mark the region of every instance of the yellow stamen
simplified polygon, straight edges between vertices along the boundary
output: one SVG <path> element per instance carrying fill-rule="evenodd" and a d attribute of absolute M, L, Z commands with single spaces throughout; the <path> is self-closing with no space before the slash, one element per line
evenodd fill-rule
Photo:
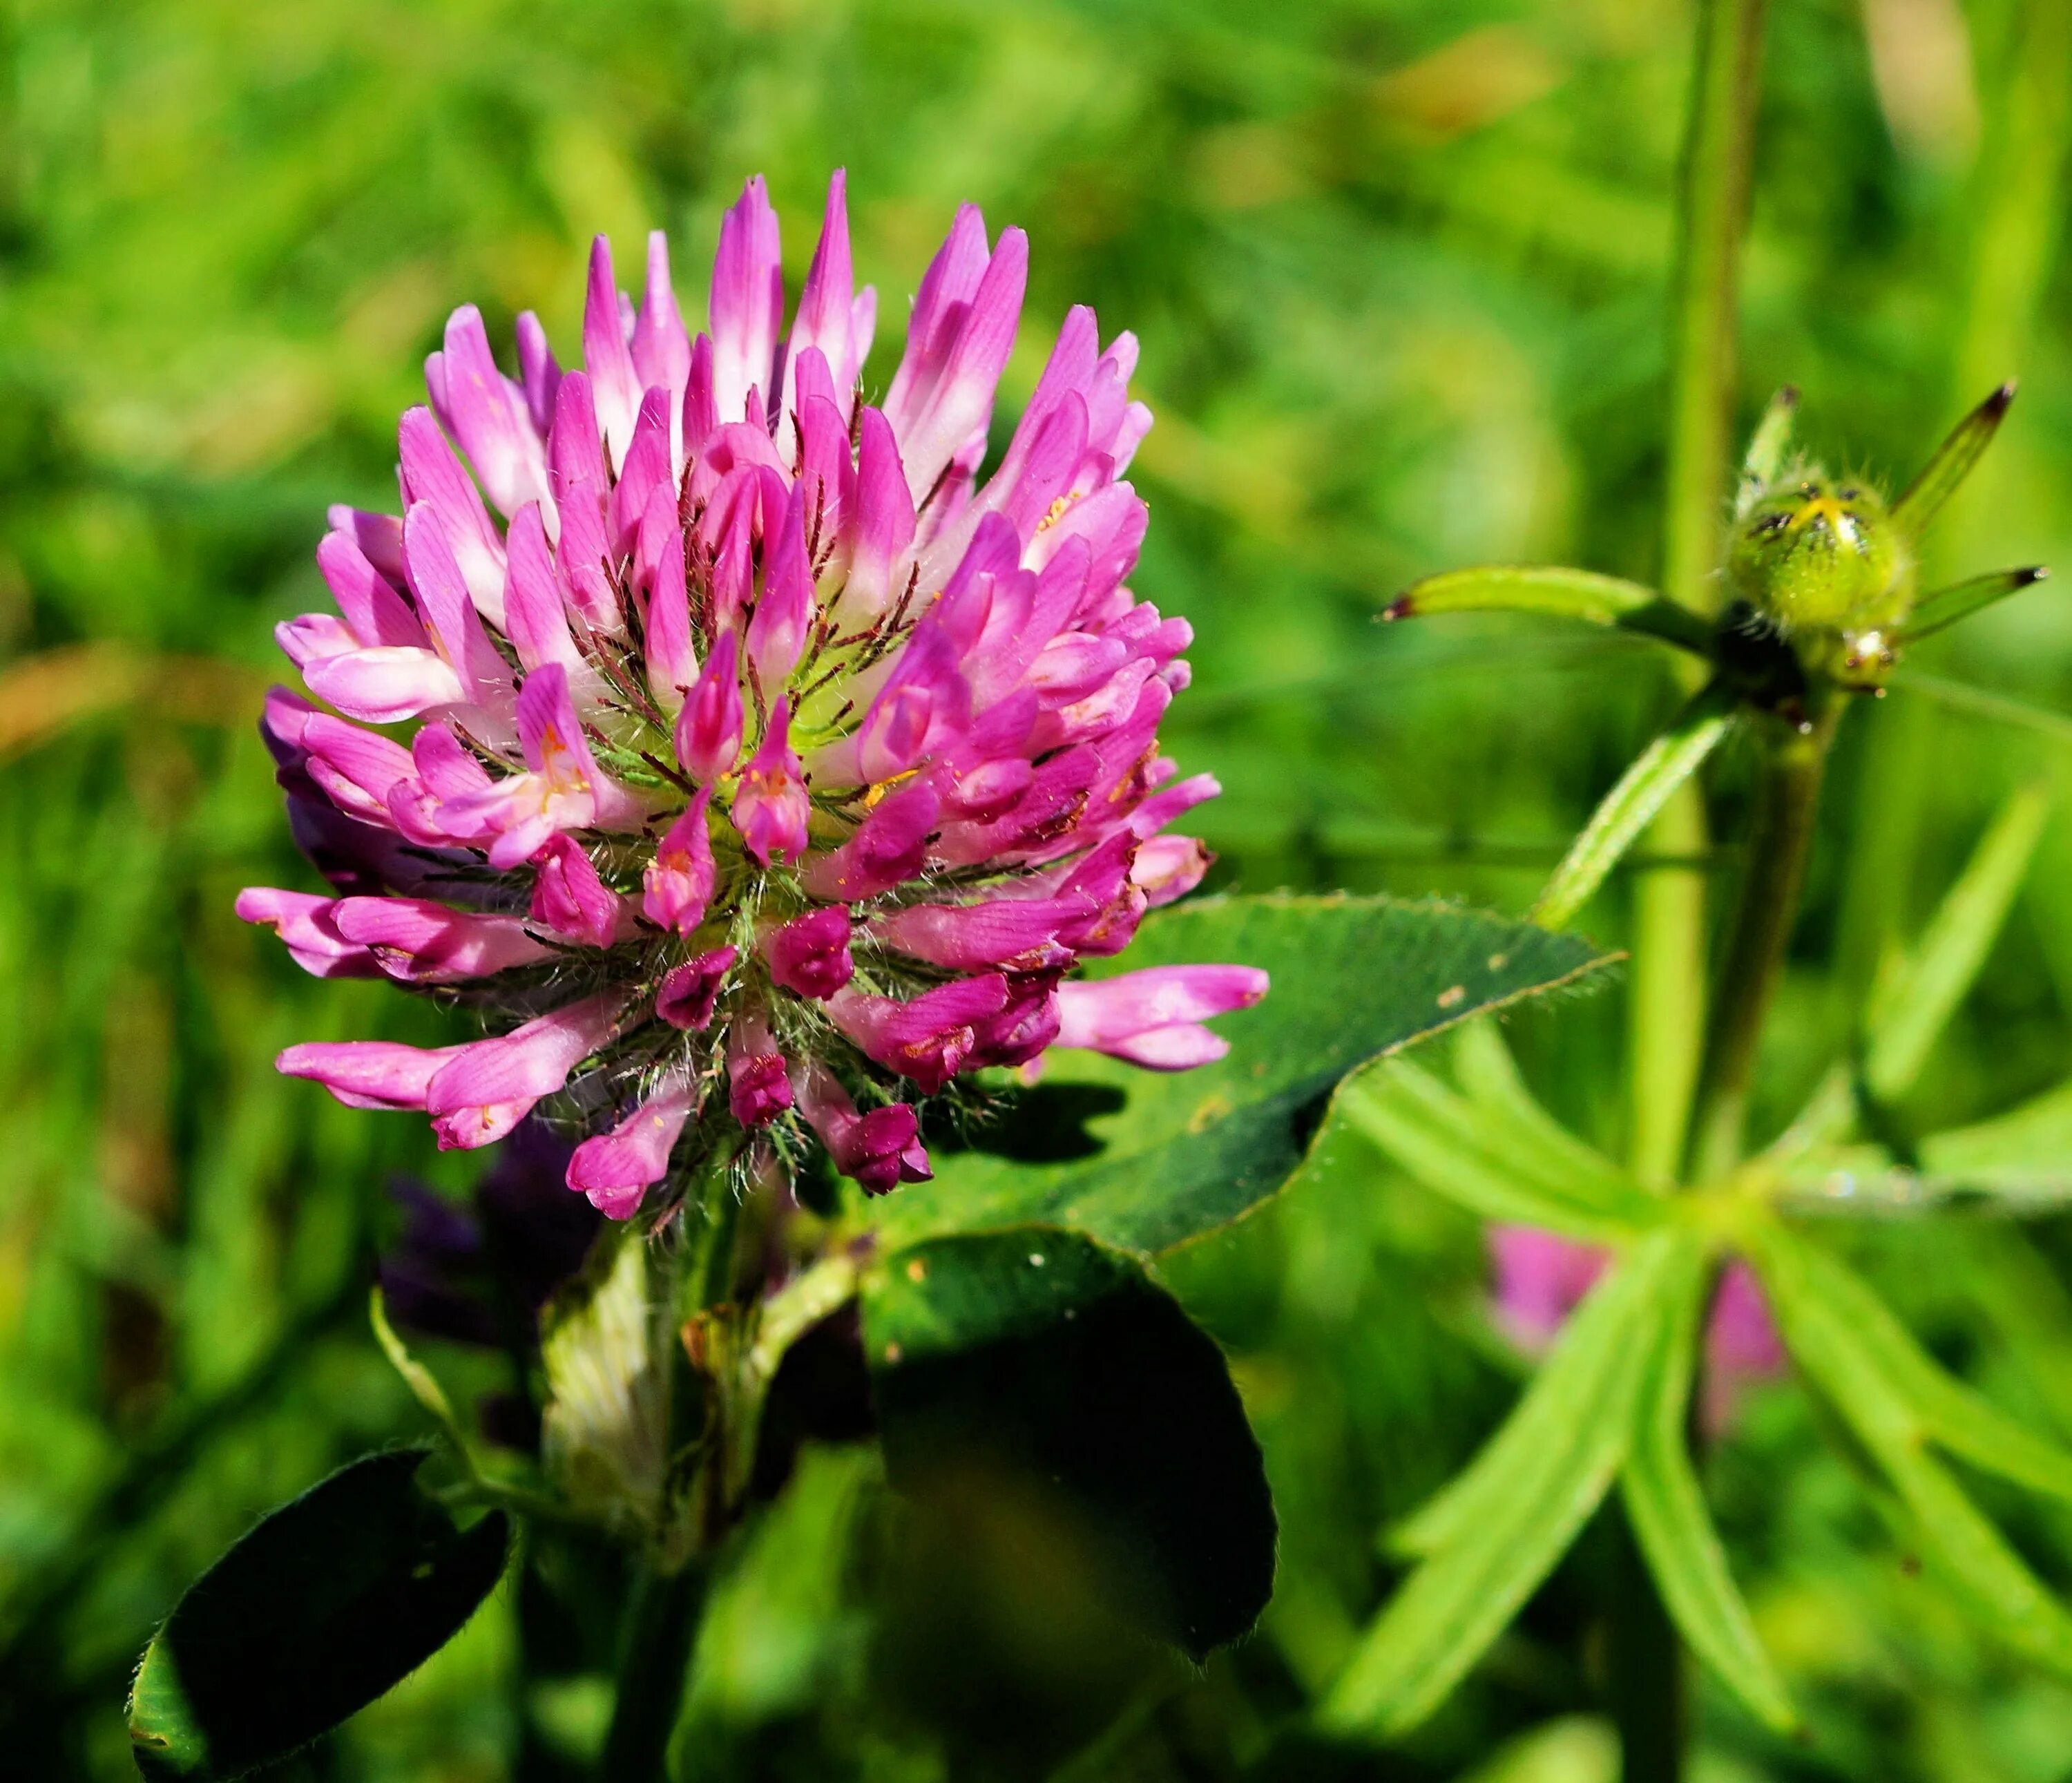
<path fill-rule="evenodd" d="M 1057 523 L 1074 504 L 1077 498 L 1075 495 L 1067 494 L 1055 498 L 1046 513 L 1038 523 L 1036 531 L 1039 533 Z"/>
<path fill-rule="evenodd" d="M 1855 524 L 1844 504 L 1835 496 L 1823 496 L 1806 501 L 1793 513 L 1786 530 L 1794 533 L 1806 529 L 1818 519 L 1825 518 L 1838 537 L 1853 541 L 1856 531 Z"/>
<path fill-rule="evenodd" d="M 865 810 L 874 809 L 888 793 L 919 772 L 919 768 L 902 772 L 882 782 L 872 784 L 866 790 L 863 801 Z"/>

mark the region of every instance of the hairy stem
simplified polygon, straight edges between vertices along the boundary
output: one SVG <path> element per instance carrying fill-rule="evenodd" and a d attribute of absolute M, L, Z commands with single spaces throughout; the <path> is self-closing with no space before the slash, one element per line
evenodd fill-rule
<path fill-rule="evenodd" d="M 1729 932 L 1708 1033 L 1692 1146 L 1692 1180 L 1714 1181 L 1740 1160 L 1749 1089 L 1763 1025 L 1797 915 L 1807 859 L 1813 836 L 1824 763 L 1841 708 L 1832 702 L 1803 731 L 1774 722 L 1765 733 L 1747 864 Z"/>
<path fill-rule="evenodd" d="M 704 1595 L 705 1567 L 696 1561 L 670 1574 L 650 1567 L 638 1579 L 627 1615 L 619 1667 L 618 1697 L 598 1773 L 607 1783 L 661 1783 L 670 1740 L 684 1694 Z"/>

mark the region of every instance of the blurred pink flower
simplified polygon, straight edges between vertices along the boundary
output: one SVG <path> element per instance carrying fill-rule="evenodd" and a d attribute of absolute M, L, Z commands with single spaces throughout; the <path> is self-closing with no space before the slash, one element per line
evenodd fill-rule
<path fill-rule="evenodd" d="M 854 283 L 841 174 L 787 336 L 777 219 L 758 178 L 722 220 L 704 332 L 693 338 L 678 310 L 664 238 L 651 237 L 639 303 L 621 295 L 605 241 L 591 252 L 580 369 L 562 370 L 531 314 L 519 318 L 515 377 L 498 367 L 476 309 L 456 311 L 426 370 L 431 403 L 401 418 L 400 517 L 337 508 L 316 556 L 339 611 L 287 621 L 279 639 L 310 691 L 343 717 L 277 691 L 264 722 L 297 837 L 339 896 L 253 889 L 238 905 L 319 976 L 384 975 L 483 1011 L 493 1037 L 428 1053 L 382 1042 L 290 1048 L 280 1063 L 357 1106 L 425 1110 L 446 1146 L 484 1145 L 545 1102 L 581 1128 L 569 1182 L 615 1217 L 636 1212 L 650 1188 L 782 1122 L 875 1193 L 929 1172 L 909 1097 L 986 1065 L 1026 1066 L 1050 1045 L 1084 1046 L 1166 1070 L 1219 1057 L 1226 1044 L 1202 1023 L 1264 994 L 1264 975 L 1243 966 L 1161 967 L 1081 986 L 1064 981 L 1082 957 L 1120 952 L 1146 910 L 1190 890 L 1209 863 L 1199 843 L 1160 832 L 1217 789 L 1158 756 L 1158 722 L 1186 678 L 1188 631 L 1129 593 L 1146 509 L 1124 476 L 1151 416 L 1127 391 L 1137 350 L 1128 333 L 1102 345 L 1092 311 L 1073 309 L 993 475 L 980 482 L 997 382 L 1016 340 L 1027 270 L 1027 241 L 963 208 L 915 296 L 903 354 L 878 406 L 860 395 L 878 304 Z M 414 724 L 408 747 L 365 726 Z"/>
<path fill-rule="evenodd" d="M 1498 1324 L 1520 1348 L 1534 1355 L 1544 1352 L 1608 1263 L 1610 1252 L 1529 1226 L 1495 1224 L 1487 1229 L 1493 1270 L 1494 1311 Z M 1706 1326 L 1701 1416 L 1708 1431 L 1725 1429 L 1746 1387 L 1785 1372 L 1788 1361 L 1760 1287 L 1746 1265 L 1736 1260 L 1720 1273 Z"/>

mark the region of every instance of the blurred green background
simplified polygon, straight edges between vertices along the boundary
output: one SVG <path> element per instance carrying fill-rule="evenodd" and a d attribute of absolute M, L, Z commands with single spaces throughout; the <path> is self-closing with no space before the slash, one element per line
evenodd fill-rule
<path fill-rule="evenodd" d="M 1227 789 L 1200 817 L 1223 883 L 1437 892 L 1517 912 L 1671 697 L 1654 657 L 1519 622 L 1379 627 L 1377 607 L 1412 576 L 1474 560 L 1564 560 L 1645 578 L 1655 559 L 1670 202 L 1693 18 L 1674 0 L 989 0 L 568 1 L 10 0 L 0 20 L 0 1698 L 1 1771 L 27 1778 L 131 1775 L 120 1704 L 135 1653 L 184 1584 L 260 1511 L 422 1420 L 366 1333 L 364 1294 L 397 1170 L 464 1188 L 479 1161 L 436 1159 L 422 1122 L 349 1113 L 269 1067 L 290 1040 L 433 1032 L 435 1019 L 380 986 L 313 984 L 229 908 L 239 886 L 317 883 L 291 850 L 254 724 L 277 619 L 322 604 L 312 555 L 327 500 L 392 505 L 393 425 L 451 307 L 479 301 L 498 340 L 529 305 L 573 356 L 588 237 L 669 229 L 693 322 L 719 213 L 751 171 L 769 175 L 796 288 L 832 166 L 847 165 L 860 264 L 887 318 L 866 382 L 888 379 L 906 300 L 960 199 L 1031 233 L 1031 298 L 997 426 L 1005 434 L 1069 303 L 1138 331 L 1156 425 L 1137 466 L 1154 516 L 1137 591 L 1195 624 L 1197 680 L 1166 727 L 1170 749 Z M 1586 1541 L 1469 1688 L 1404 1752 L 1333 1751 L 1301 1719 L 1390 1582 L 1373 1538 L 1455 1468 L 1501 1413 L 1519 1373 L 1481 1313 L 1478 1234 L 1350 1142 L 1272 1209 L 1181 1259 L 1170 1280 L 1232 1352 L 1282 1512 L 1280 1588 L 1260 1633 L 1196 1674 L 1097 1626 L 1009 1504 L 974 1502 L 968 1526 L 911 1530 L 884 1505 L 867 1451 L 816 1451 L 742 1552 L 709 1616 L 683 1754 L 696 1777 L 1476 1778 L 1597 1783 L 1616 1768 L 1599 1701 L 1602 1544 Z M 2072 9 L 2054 0 L 1774 0 L 1745 282 L 1744 424 L 1775 384 L 1797 382 L 1814 448 L 1893 485 L 1963 407 L 2009 374 L 2024 387 L 2003 439 L 1936 538 L 1938 570 L 2072 560 L 2072 305 L 2058 240 L 2072 115 Z M 1795 1392 L 1760 1395 L 1711 1461 L 1713 1494 L 1761 1626 L 1812 1713 L 1813 1743 L 1782 1748 L 1708 1693 L 1700 1775 L 2040 1782 L 2072 1777 L 2072 1690 L 2008 1662 L 1911 1572 Z M 1851 716 L 1762 1087 L 1773 1117 L 1810 1084 L 1888 947 L 1915 928 L 2010 789 L 2072 780 L 2072 609 L 2051 584 L 1923 650 L 1889 700 Z M 520 1593 L 507 1587 L 447 1652 L 284 1775 L 390 1781 L 569 1776 L 597 1737 L 609 1687 L 580 1656 L 543 1667 Z M 1886 1228 L 1866 1261 L 1937 1349 L 2024 1415 L 2072 1434 L 2072 1224 Z M 2072 1056 L 2072 820 L 2058 818 L 2011 926 L 1908 1113 L 1937 1122 L 1991 1114 L 2058 1081 Z M 1514 1034 L 1543 1093 L 1581 1128 L 1617 1143 L 1622 1012 L 1616 990 L 1521 1019 Z M 1987 1497 L 2046 1576 L 2072 1580 L 2072 1519 Z M 1586 925 L 1619 940 L 1628 892 L 1614 879 Z"/>

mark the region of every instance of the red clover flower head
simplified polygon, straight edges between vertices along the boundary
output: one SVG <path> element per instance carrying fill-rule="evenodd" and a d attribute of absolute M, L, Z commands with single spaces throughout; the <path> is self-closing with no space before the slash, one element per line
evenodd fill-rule
<path fill-rule="evenodd" d="M 1124 476 L 1151 417 L 1127 392 L 1137 348 L 1128 333 L 1101 347 L 1092 311 L 1074 308 L 1003 457 L 980 483 L 996 388 L 1020 321 L 1028 245 L 964 207 L 919 287 L 903 356 L 880 406 L 861 398 L 877 302 L 855 286 L 840 173 L 787 336 L 775 214 L 758 178 L 722 222 L 705 332 L 693 338 L 678 313 L 663 236 L 652 236 L 638 307 L 619 292 L 605 241 L 592 251 L 580 370 L 561 370 L 532 314 L 518 319 L 516 378 L 498 368 L 475 308 L 457 310 L 426 369 L 430 401 L 400 423 L 401 517 L 335 508 L 317 561 L 339 610 L 286 621 L 278 636 L 319 705 L 277 690 L 263 719 L 296 835 L 334 895 L 249 889 L 237 904 L 318 976 L 385 976 L 480 1011 L 491 1037 L 434 1050 L 372 1041 L 292 1046 L 278 1063 L 354 1106 L 424 1111 L 446 1147 L 487 1145 L 545 1101 L 581 1134 L 567 1181 L 615 1217 L 696 1167 L 739 1156 L 758 1133 L 795 1151 L 808 1130 L 872 1194 L 930 1174 L 911 1097 L 985 1067 L 1031 1067 L 1050 1046 L 1085 1046 L 1157 1069 L 1184 1069 L 1223 1052 L 1204 1020 L 1258 1000 L 1264 975 L 1242 966 L 1172 967 L 1068 982 L 1080 957 L 1120 953 L 1144 915 L 1197 883 L 1209 856 L 1165 828 L 1218 789 L 1158 755 L 1157 724 L 1187 677 L 1188 628 L 1129 593 L 1147 510 Z"/>

